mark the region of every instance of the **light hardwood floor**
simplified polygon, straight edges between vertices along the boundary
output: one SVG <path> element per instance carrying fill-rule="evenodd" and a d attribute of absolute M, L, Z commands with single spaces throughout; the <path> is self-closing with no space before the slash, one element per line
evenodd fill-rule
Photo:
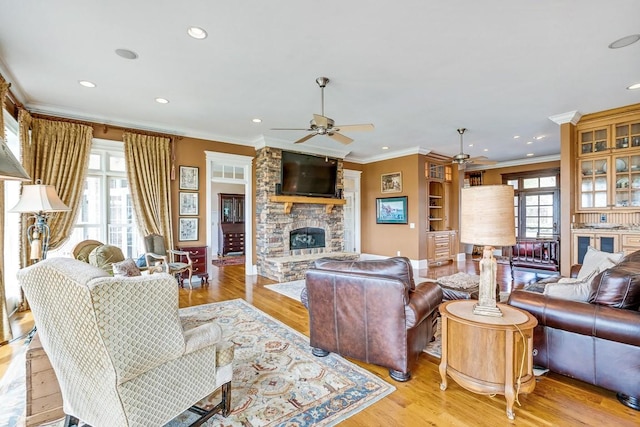
<path fill-rule="evenodd" d="M 354 361 L 359 365 L 394 385 L 398 390 L 343 422 L 343 426 L 527 426 L 640 426 L 640 413 L 622 405 L 615 399 L 615 393 L 552 373 L 539 378 L 532 394 L 519 396 L 520 405 L 515 405 L 516 421 L 509 421 L 506 416 L 504 396 L 498 395 L 493 397 L 475 394 L 464 389 L 451 380 L 446 391 L 440 391 L 439 360 L 423 353 L 410 381 L 403 383 L 398 383 L 389 378 L 387 369 Z M 180 289 L 180 306 L 184 307 L 238 298 L 244 299 L 258 308 L 308 336 L 308 316 L 305 308 L 298 302 L 263 287 L 274 282 L 261 276 L 244 276 L 244 266 L 210 267 L 210 272 L 210 284 L 204 287 L 194 286 L 194 290 Z M 534 274 L 517 272 L 513 283 L 508 265 L 498 264 L 498 276 L 502 291 L 510 291 L 523 285 L 534 279 Z M 469 260 L 465 262 L 449 264 L 419 272 L 422 277 L 436 278 L 460 271 L 477 272 L 477 262 Z M 13 344 L 0 347 L 0 375 L 5 371 L 15 349 L 21 340 L 16 340 Z M 16 325 L 19 331 L 28 331 L 32 323 L 31 316 L 26 313 Z M 624 375 L 625 367 L 621 367 L 620 374 Z"/>

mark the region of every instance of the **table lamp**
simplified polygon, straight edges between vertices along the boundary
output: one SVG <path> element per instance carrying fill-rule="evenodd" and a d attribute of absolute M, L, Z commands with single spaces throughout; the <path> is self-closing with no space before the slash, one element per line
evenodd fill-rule
<path fill-rule="evenodd" d="M 496 286 L 497 262 L 493 255 L 495 247 L 514 245 L 516 241 L 515 236 L 514 191 L 512 186 L 504 185 L 482 185 L 461 189 L 461 202 L 460 241 L 464 243 L 484 246 L 482 258 L 479 263 L 480 280 L 479 285 L 479 299 L 473 310 L 474 314 L 489 316 L 500 317 L 502 313 L 496 303 Z"/>
<path fill-rule="evenodd" d="M 17 205 L 12 208 L 9 212 L 25 213 L 33 213 L 35 218 L 35 223 L 28 227 L 26 232 L 30 246 L 30 260 L 36 260 L 46 259 L 49 244 L 50 234 L 50 229 L 47 223 L 46 213 L 55 212 L 70 211 L 70 208 L 61 201 L 53 185 L 43 185 L 40 180 L 37 180 L 35 185 L 23 185 L 21 198 Z"/>

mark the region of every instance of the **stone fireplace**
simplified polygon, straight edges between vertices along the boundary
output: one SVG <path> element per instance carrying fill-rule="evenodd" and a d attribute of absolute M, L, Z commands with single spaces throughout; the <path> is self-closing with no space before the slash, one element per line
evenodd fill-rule
<path fill-rule="evenodd" d="M 325 256 L 341 259 L 357 259 L 359 254 L 343 252 L 344 218 L 342 205 L 336 205 L 327 212 L 326 205 L 296 201 L 287 213 L 283 203 L 270 201 L 275 194 L 276 184 L 280 183 L 281 149 L 265 147 L 257 151 L 256 162 L 256 260 L 258 274 L 282 282 L 303 279 L 306 271 L 316 259 Z M 338 161 L 338 189 L 343 187 L 343 162 Z"/>

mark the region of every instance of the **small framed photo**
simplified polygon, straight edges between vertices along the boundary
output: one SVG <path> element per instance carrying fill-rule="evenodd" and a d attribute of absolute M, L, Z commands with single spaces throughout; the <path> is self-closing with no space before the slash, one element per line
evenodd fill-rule
<path fill-rule="evenodd" d="M 392 172 L 394 173 L 381 174 L 381 193 L 393 193 L 402 192 L 402 172 Z"/>
<path fill-rule="evenodd" d="M 199 194 L 190 192 L 179 192 L 179 215 L 198 215 L 198 198 Z"/>
<path fill-rule="evenodd" d="M 408 224 L 407 209 L 407 196 L 401 196 L 403 197 L 398 197 L 376 198 L 376 224 Z"/>
<path fill-rule="evenodd" d="M 198 240 L 198 218 L 179 218 L 179 241 L 194 241 Z"/>
<path fill-rule="evenodd" d="M 179 190 L 192 190 L 197 191 L 199 188 L 199 171 L 198 167 L 180 166 L 179 169 Z"/>

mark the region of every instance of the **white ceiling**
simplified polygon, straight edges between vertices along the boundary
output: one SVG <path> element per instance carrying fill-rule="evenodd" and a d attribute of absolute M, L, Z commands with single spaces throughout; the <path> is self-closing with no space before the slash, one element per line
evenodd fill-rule
<path fill-rule="evenodd" d="M 464 151 L 473 156 L 484 155 L 501 162 L 520 161 L 530 152 L 538 159 L 559 154 L 559 126 L 548 117 L 573 111 L 585 114 L 640 102 L 640 90 L 626 90 L 627 86 L 640 82 L 640 42 L 621 49 L 608 49 L 610 43 L 622 37 L 640 33 L 640 2 L 634 0 L 601 1 L 597 0 L 468 0 L 346 1 L 262 0 L 58 1 L 34 0 L 0 2 L 0 71 L 12 84 L 11 91 L 32 111 L 247 145 L 274 145 L 315 152 L 348 154 L 346 160 L 366 162 L 391 156 L 430 151 L 452 156 L 459 152 L 458 127 L 467 127 Z M 325 114 L 340 124 L 374 123 L 375 131 L 344 133 L 356 140 L 347 147 L 323 135 L 298 145 L 288 145 L 306 134 L 302 131 L 273 131 L 273 127 L 305 128 L 314 113 L 320 113 L 320 90 L 314 80 L 321 75 L 332 79 L 325 91 Z M 208 32 L 206 40 L 194 40 L 185 33 L 189 26 L 200 26 Z M 122 59 L 113 52 L 119 48 L 134 50 L 140 57 L 135 60 Z M 98 85 L 90 90 L 79 85 L 78 80 L 90 80 Z M 165 97 L 171 102 L 162 106 L 153 99 Z M 262 124 L 251 123 L 254 117 L 262 118 Z"/>

